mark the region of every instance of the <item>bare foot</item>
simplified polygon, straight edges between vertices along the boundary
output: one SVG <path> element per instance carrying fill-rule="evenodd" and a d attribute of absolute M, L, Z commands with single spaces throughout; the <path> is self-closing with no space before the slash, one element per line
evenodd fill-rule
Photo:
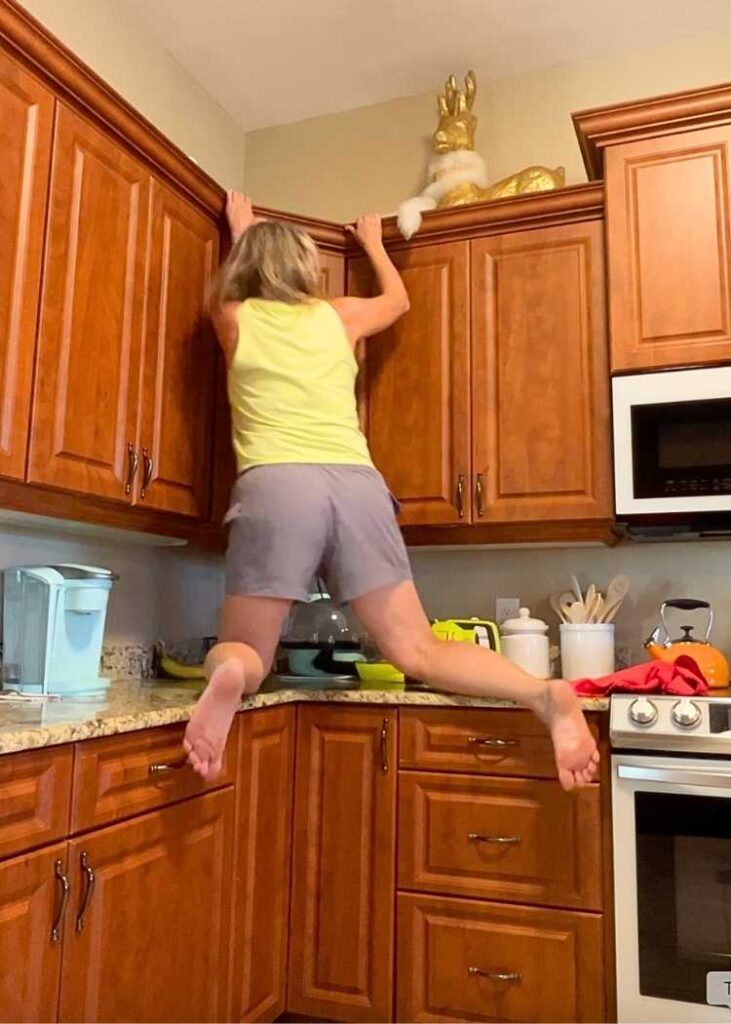
<path fill-rule="evenodd" d="M 550 730 L 552 739 L 560 784 L 566 791 L 590 783 L 596 774 L 599 759 L 599 755 L 593 735 L 589 729 L 571 685 L 564 680 L 555 680 L 548 683 L 546 692 L 534 709 Z"/>
<path fill-rule="evenodd" d="M 203 693 L 199 699 L 186 729 L 183 745 L 188 755 L 188 760 L 194 769 L 203 779 L 214 780 L 221 771 L 223 751 L 232 722 L 245 688 L 245 675 L 243 666 L 238 659 L 230 658 L 218 666 L 213 672 Z"/>

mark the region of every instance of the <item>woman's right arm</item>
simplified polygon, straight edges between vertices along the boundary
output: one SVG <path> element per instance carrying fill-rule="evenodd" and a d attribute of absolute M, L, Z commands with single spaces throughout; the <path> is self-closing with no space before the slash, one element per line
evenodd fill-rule
<path fill-rule="evenodd" d="M 351 343 L 385 330 L 410 309 L 408 294 L 400 275 L 383 246 L 380 214 L 371 214 L 358 219 L 356 226 L 348 228 L 359 241 L 370 260 L 380 288 L 380 294 L 372 298 L 344 297 L 332 300 L 332 304 L 340 315 Z"/>

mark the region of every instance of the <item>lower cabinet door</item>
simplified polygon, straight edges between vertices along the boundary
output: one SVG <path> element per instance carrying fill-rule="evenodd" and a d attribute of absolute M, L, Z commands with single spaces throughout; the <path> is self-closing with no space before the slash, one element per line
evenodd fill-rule
<path fill-rule="evenodd" d="M 596 1022 L 605 1020 L 603 973 L 603 928 L 601 915 L 446 898 L 398 894 L 397 1020 L 404 1022 L 485 1021 L 534 1022 Z"/>
<path fill-rule="evenodd" d="M 315 704 L 298 708 L 297 757 L 295 791 L 293 871 L 288 1010 L 322 1021 L 388 1021 L 392 1020 L 393 942 L 395 871 L 396 715 L 387 709 L 352 708 Z"/>
<path fill-rule="evenodd" d="M 65 905 L 66 843 L 61 843 L 33 853 L 5 861 L 0 866 L 0 1021 L 5 1022 L 50 1022 L 56 1019 Z"/>
<path fill-rule="evenodd" d="M 249 712 L 240 716 L 239 737 L 239 782 L 237 787 L 236 850 L 233 938 L 232 1020 L 243 1022 L 275 1020 L 285 1009 L 287 968 L 294 753 L 295 707 L 289 706 Z"/>
<path fill-rule="evenodd" d="M 61 991 L 61 1020 L 68 1022 L 194 1022 L 225 1021 L 228 1016 L 228 979 L 233 821 L 233 792 L 230 788 L 193 798 L 174 806 L 93 832 L 68 844 L 72 899 L 64 944 L 64 970 Z"/>

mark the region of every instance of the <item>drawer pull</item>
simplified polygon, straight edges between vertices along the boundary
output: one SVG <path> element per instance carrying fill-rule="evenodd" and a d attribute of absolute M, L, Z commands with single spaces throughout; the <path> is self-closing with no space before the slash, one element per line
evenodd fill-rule
<path fill-rule="evenodd" d="M 185 767 L 188 762 L 187 756 L 184 756 L 176 761 L 168 763 L 155 763 L 148 766 L 148 774 L 152 776 L 168 774 L 181 769 Z"/>
<path fill-rule="evenodd" d="M 50 939 L 51 943 L 55 944 L 59 942 L 61 925 L 64 917 L 71 890 L 70 882 L 64 871 L 63 861 L 59 859 L 55 861 L 54 868 L 55 877 L 59 883 L 61 890 L 61 897 L 57 914 L 51 928 Z"/>
<path fill-rule="evenodd" d="M 505 972 L 487 971 L 475 966 L 468 966 L 468 974 L 472 976 L 483 977 L 493 981 L 505 982 L 512 981 L 522 981 L 522 974 L 518 972 Z"/>
<path fill-rule="evenodd" d="M 85 877 L 85 888 L 76 922 L 76 932 L 79 933 L 83 931 L 85 916 L 89 906 L 94 890 L 96 879 L 95 874 L 88 861 L 88 854 L 82 851 L 80 861 L 81 869 Z"/>
<path fill-rule="evenodd" d="M 470 735 L 467 741 L 470 745 L 501 749 L 504 748 L 520 746 L 520 740 L 512 738 L 508 739 L 488 737 L 481 737 Z"/>
<path fill-rule="evenodd" d="M 522 840 L 520 836 L 493 836 L 470 832 L 467 837 L 469 841 L 498 845 L 515 845 L 520 844 Z"/>

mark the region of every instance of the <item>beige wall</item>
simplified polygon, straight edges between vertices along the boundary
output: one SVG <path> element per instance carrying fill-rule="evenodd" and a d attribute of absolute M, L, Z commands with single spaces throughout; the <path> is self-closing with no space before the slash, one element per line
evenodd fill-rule
<path fill-rule="evenodd" d="M 126 20 L 124 10 L 112 0 L 24 0 L 24 7 L 186 153 L 225 187 L 240 187 L 243 183 L 245 146 L 245 133 L 223 109 L 173 57 L 152 41 L 144 29 Z"/>
<path fill-rule="evenodd" d="M 426 94 L 247 134 L 246 186 L 260 203 L 344 222 L 370 208 L 390 213 L 406 197 L 422 188 L 428 138 L 435 126 L 435 103 L 433 94 Z M 485 158 L 493 181 L 531 163 L 566 166 L 568 183 L 586 180 L 570 116 L 579 109 L 731 80 L 731 38 L 695 41 L 611 58 L 594 59 L 488 83 L 478 81 L 476 112 L 479 117 L 477 148 Z"/>

